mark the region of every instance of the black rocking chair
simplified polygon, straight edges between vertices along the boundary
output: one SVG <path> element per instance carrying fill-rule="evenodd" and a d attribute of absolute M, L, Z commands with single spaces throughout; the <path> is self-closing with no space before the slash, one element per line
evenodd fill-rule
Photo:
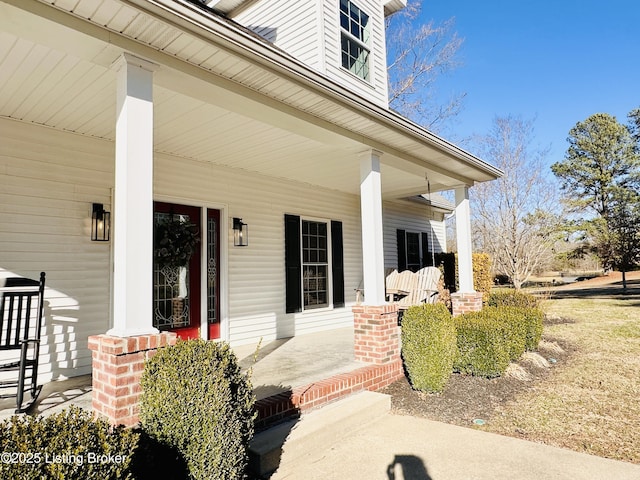
<path fill-rule="evenodd" d="M 0 279 L 0 355 L 8 351 L 14 351 L 19 352 L 19 359 L 15 361 L 15 356 L 11 359 L 4 362 L 0 359 L 0 372 L 17 372 L 17 379 L 9 377 L 0 382 L 0 389 L 11 389 L 10 393 L 0 394 L 0 398 L 9 398 L 16 397 L 16 408 L 15 413 L 22 413 L 29 409 L 35 402 L 42 388 L 37 385 L 37 379 L 40 339 L 43 315 L 43 301 L 44 295 L 45 273 L 41 272 L 39 281 L 20 277 L 12 277 Z M 29 391 L 32 399 L 24 405 L 25 393 Z"/>

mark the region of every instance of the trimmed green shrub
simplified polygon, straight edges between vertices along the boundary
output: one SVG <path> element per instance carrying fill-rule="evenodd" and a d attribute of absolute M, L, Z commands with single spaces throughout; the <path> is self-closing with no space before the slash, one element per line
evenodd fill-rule
<path fill-rule="evenodd" d="M 48 416 L 14 416 L 0 423 L 0 449 L 3 453 L 3 458 L 0 464 L 0 478 L 28 480 L 51 479 L 77 480 L 132 479 L 131 466 L 133 457 L 136 452 L 139 435 L 133 431 L 122 426 L 113 428 L 106 420 L 94 419 L 91 413 L 75 406 L 56 414 Z"/>
<path fill-rule="evenodd" d="M 525 308 L 539 308 L 539 299 L 536 297 L 530 294 L 515 290 L 501 290 L 503 291 L 494 292 L 490 294 L 486 302 L 488 306 L 507 306 Z"/>
<path fill-rule="evenodd" d="M 483 309 L 484 314 L 494 319 L 499 326 L 496 334 L 503 336 L 509 355 L 511 361 L 517 360 L 525 351 L 527 333 L 526 316 L 523 309 L 508 306 L 494 307 L 488 306 Z"/>
<path fill-rule="evenodd" d="M 457 345 L 459 353 L 454 363 L 454 371 L 491 378 L 502 375 L 510 363 L 510 353 L 508 341 L 508 329 L 505 324 L 498 319 L 492 312 L 485 309 L 479 312 L 469 312 L 453 318 L 457 332 Z"/>
<path fill-rule="evenodd" d="M 518 315 L 522 315 L 525 331 L 525 351 L 531 351 L 536 350 L 542 337 L 543 329 L 544 314 L 540 307 L 540 301 L 537 297 L 523 292 L 515 291 L 500 291 L 491 294 L 487 302 L 487 306 L 504 307 L 511 307 L 519 309 Z"/>
<path fill-rule="evenodd" d="M 472 255 L 473 281 L 475 290 L 483 293 L 483 301 L 487 301 L 492 289 L 493 283 L 491 272 L 491 261 L 489 255 L 485 253 L 478 253 L 474 252 Z"/>
<path fill-rule="evenodd" d="M 174 346 L 161 349 L 146 363 L 141 382 L 142 390 L 140 412 L 141 426 L 150 439 L 178 453 L 186 465 L 191 479 L 226 480 L 245 478 L 248 459 L 247 449 L 249 441 L 253 435 L 254 407 L 255 399 L 248 376 L 242 373 L 235 356 L 226 343 L 209 342 L 199 339 L 179 342 Z"/>
<path fill-rule="evenodd" d="M 526 351 L 533 351 L 537 350 L 542 337 L 543 332 L 544 314 L 542 310 L 538 308 L 523 308 L 521 313 L 525 316 L 526 336 L 525 347 Z"/>
<path fill-rule="evenodd" d="M 453 370 L 453 363 L 457 355 L 455 327 L 450 312 L 444 304 L 427 304 L 408 308 L 402 318 L 402 357 L 413 388 L 423 391 L 434 392 L 442 391 L 446 385 Z"/>

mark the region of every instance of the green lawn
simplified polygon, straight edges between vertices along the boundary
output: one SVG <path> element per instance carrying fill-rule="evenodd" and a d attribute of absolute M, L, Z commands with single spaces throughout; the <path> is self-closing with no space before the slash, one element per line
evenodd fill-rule
<path fill-rule="evenodd" d="M 556 366 L 552 375 L 517 398 L 487 423 L 486 430 L 550 444 L 604 457 L 636 463 L 640 463 L 640 294 L 626 297 L 615 295 L 596 297 L 585 295 L 579 299 L 570 297 L 544 301 L 544 308 L 548 315 L 557 319 L 545 326 L 544 338 L 568 346 L 572 353 L 567 360 Z M 572 320 L 567 322 L 557 321 L 558 317 Z"/>

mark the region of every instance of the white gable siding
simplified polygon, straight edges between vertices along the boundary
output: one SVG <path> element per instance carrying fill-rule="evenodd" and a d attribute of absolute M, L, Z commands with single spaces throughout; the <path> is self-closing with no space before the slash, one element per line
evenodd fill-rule
<path fill-rule="evenodd" d="M 339 0 L 302 0 L 294 2 L 284 0 L 256 1 L 235 15 L 234 20 L 254 31 L 306 64 L 360 95 L 384 107 L 388 107 L 387 88 L 385 38 L 383 7 L 379 0 L 353 0 L 370 18 L 370 67 L 371 77 L 369 81 L 362 80 L 341 66 L 341 40 L 339 24 Z"/>
<path fill-rule="evenodd" d="M 446 251 L 446 232 L 445 223 L 441 214 L 436 213 L 431 214 L 426 206 L 407 202 L 400 203 L 388 202 L 384 202 L 383 206 L 384 238 L 385 268 L 397 268 L 398 264 L 396 230 L 401 229 L 413 232 L 427 232 L 429 236 L 429 245 L 434 244 L 436 253 Z M 433 232 L 433 242 L 431 235 Z"/>
<path fill-rule="evenodd" d="M 6 120 L 0 119 L 0 269 L 5 276 L 17 275 L 37 279 L 41 270 L 46 272 L 45 316 L 46 320 L 42 333 L 40 381 L 45 382 L 59 377 L 91 373 L 91 356 L 87 348 L 87 336 L 103 333 L 109 328 L 110 261 L 110 243 L 90 242 L 90 219 L 92 202 L 102 203 L 110 210 L 111 189 L 113 182 L 113 144 Z"/>
<path fill-rule="evenodd" d="M 319 0 L 298 0 L 294 2 L 287 0 L 266 1 L 254 2 L 234 16 L 234 20 L 255 32 L 285 51 L 311 67 L 319 71 L 324 71 L 323 53 L 321 49 L 322 30 L 323 26 L 320 16 L 321 12 Z"/>

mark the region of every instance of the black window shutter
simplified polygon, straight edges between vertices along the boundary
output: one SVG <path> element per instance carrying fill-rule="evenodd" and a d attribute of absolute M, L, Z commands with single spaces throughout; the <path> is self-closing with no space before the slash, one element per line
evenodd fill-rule
<path fill-rule="evenodd" d="M 425 232 L 421 232 L 421 249 L 422 266 L 423 268 L 427 266 L 432 266 L 431 256 L 429 248 L 428 239 L 428 234 Z"/>
<path fill-rule="evenodd" d="M 405 230 L 397 229 L 397 241 L 398 271 L 401 272 L 407 269 L 406 258 L 406 239 Z"/>
<path fill-rule="evenodd" d="M 343 243 L 343 235 L 342 222 L 338 221 L 331 221 L 331 233 L 332 263 L 333 303 L 334 307 L 344 307 L 345 303 L 344 284 L 344 266 Z"/>
<path fill-rule="evenodd" d="M 293 313 L 302 311 L 301 272 L 300 243 L 300 217 L 293 215 L 285 215 L 285 249 L 286 289 L 286 313 Z"/>

